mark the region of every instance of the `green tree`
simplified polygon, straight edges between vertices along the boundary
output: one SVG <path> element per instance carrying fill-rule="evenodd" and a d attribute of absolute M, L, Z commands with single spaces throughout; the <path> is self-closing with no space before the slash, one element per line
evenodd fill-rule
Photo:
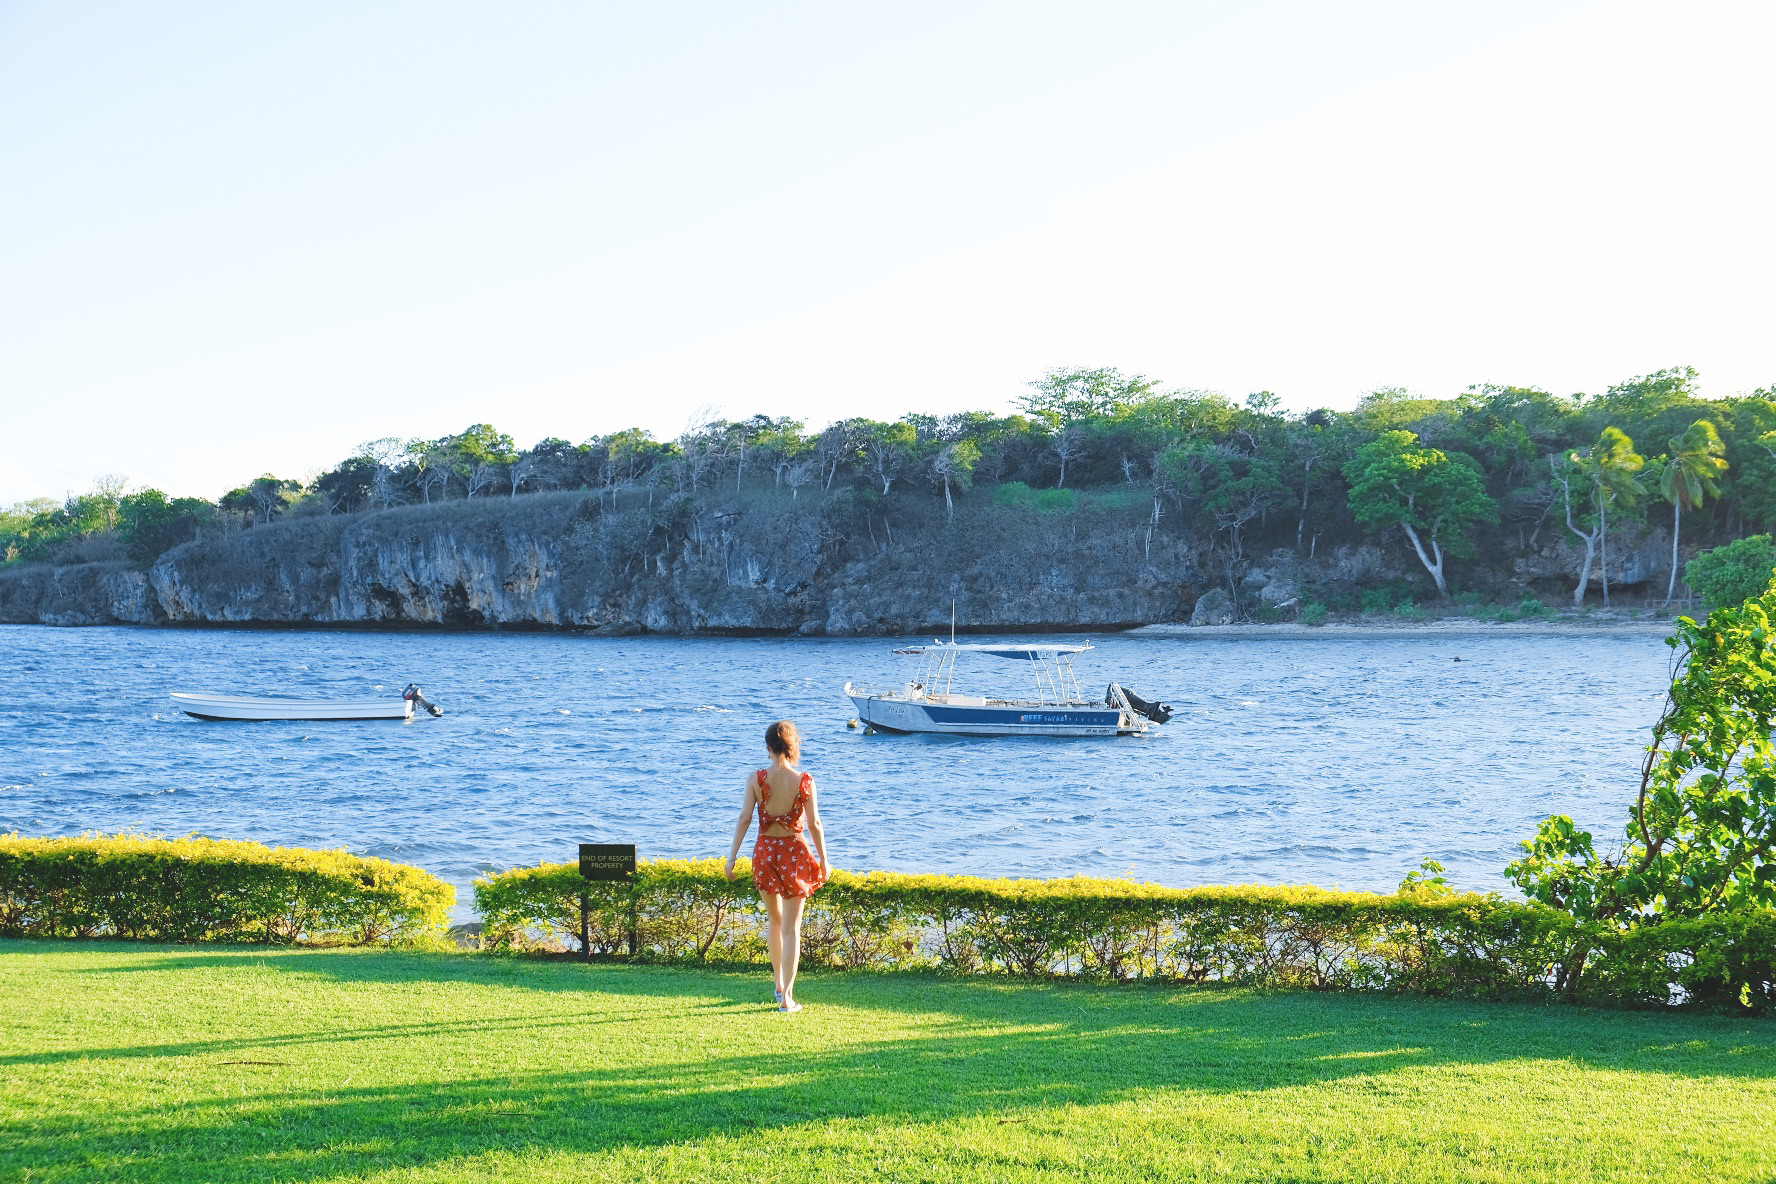
<path fill-rule="evenodd" d="M 1594 838 L 1563 815 L 1547 818 L 1506 873 L 1528 897 L 1587 922 L 1625 928 L 1677 918 L 1776 906 L 1776 752 L 1772 752 L 1771 721 L 1776 718 L 1776 589 L 1738 605 L 1716 608 L 1704 625 L 1683 616 L 1668 643 L 1680 652 L 1679 666 L 1645 758 L 1620 849 L 1599 853 Z M 1582 946 L 1568 958 L 1570 992 L 1588 951 Z"/>
<path fill-rule="evenodd" d="M 1391 430 L 1362 447 L 1342 468 L 1349 488 L 1348 501 L 1359 523 L 1369 530 L 1400 529 L 1409 540 L 1419 560 L 1432 577 L 1441 596 L 1449 596 L 1444 567 L 1447 556 L 1465 557 L 1473 552 L 1468 533 L 1475 524 L 1497 520 L 1497 504 L 1487 495 L 1477 464 L 1464 454 L 1420 447 L 1411 431 Z"/>
<path fill-rule="evenodd" d="M 932 469 L 942 486 L 945 500 L 947 518 L 954 519 L 954 504 L 952 494 L 952 486 L 967 490 L 972 482 L 973 472 L 980 458 L 980 450 L 973 440 L 964 439 L 948 444 L 936 453 L 932 461 Z"/>
<path fill-rule="evenodd" d="M 350 513 L 366 507 L 375 495 L 381 466 L 375 458 L 367 455 L 359 455 L 347 459 L 315 480 L 313 487 L 315 493 L 326 505 L 330 513 Z"/>
<path fill-rule="evenodd" d="M 402 501 L 402 468 L 409 458 L 409 443 L 397 437 L 384 437 L 368 441 L 358 446 L 354 457 L 367 459 L 374 464 L 373 485 L 368 504 L 378 504 L 386 508 Z"/>
<path fill-rule="evenodd" d="M 248 501 L 255 512 L 255 523 L 269 522 L 282 513 L 302 491 L 302 483 L 292 479 L 280 479 L 269 473 L 256 479 L 246 487 Z"/>
<path fill-rule="evenodd" d="M 7 563 L 35 557 L 47 549 L 57 530 L 58 519 L 62 517 L 62 508 L 53 499 L 40 497 L 19 503 L 0 511 L 0 559 Z"/>
<path fill-rule="evenodd" d="M 61 525 L 65 534 L 74 537 L 87 537 L 112 531 L 118 526 L 121 502 L 126 483 L 121 476 L 112 475 L 99 478 L 91 492 L 71 497 L 63 503 Z"/>
<path fill-rule="evenodd" d="M 1583 603 L 1595 553 L 1601 551 L 1603 603 L 1609 605 L 1607 553 L 1607 530 L 1612 510 L 1630 508 L 1640 497 L 1639 475 L 1646 465 L 1643 457 L 1634 451 L 1633 441 L 1616 427 L 1606 427 L 1595 444 L 1585 452 L 1570 451 L 1554 462 L 1554 482 L 1562 497 L 1567 528 L 1585 543 L 1585 553 L 1574 595 L 1575 607 Z M 1575 486 L 1580 510 L 1579 518 L 1589 529 L 1581 530 L 1574 520 Z"/>
<path fill-rule="evenodd" d="M 538 489 L 572 488 L 580 484 L 582 466 L 592 450 L 585 446 L 577 446 L 559 437 L 547 437 L 523 452 L 510 469 L 510 492 L 514 497 L 526 486 Z"/>
<path fill-rule="evenodd" d="M 1453 405 L 1460 420 L 1465 449 L 1482 459 L 1489 471 L 1497 474 L 1507 489 L 1528 481 L 1533 465 L 1543 456 L 1564 452 L 1563 445 L 1571 438 L 1578 407 L 1576 400 L 1531 387 L 1485 384 L 1471 387 Z"/>
<path fill-rule="evenodd" d="M 1290 497 L 1275 463 L 1263 455 L 1247 454 L 1228 447 L 1200 445 L 1169 449 L 1155 459 L 1181 503 L 1194 502 L 1203 525 L 1228 534 L 1234 558 L 1244 558 L 1244 529 L 1249 522 L 1282 505 Z"/>
<path fill-rule="evenodd" d="M 614 494 L 617 488 L 641 483 L 656 466 L 672 462 L 677 456 L 675 444 L 655 440 L 649 431 L 637 427 L 590 440 L 579 450 L 593 459 L 599 480 Z M 563 466 L 562 471 L 571 476 L 573 466 Z"/>
<path fill-rule="evenodd" d="M 858 417 L 833 422 L 823 429 L 815 441 L 814 453 L 823 473 L 822 488 L 830 490 L 842 466 L 857 466 L 861 464 L 870 421 Z"/>
<path fill-rule="evenodd" d="M 1090 419 L 1125 415 L 1152 397 L 1160 382 L 1142 375 L 1125 376 L 1116 368 L 1062 368 L 1049 371 L 1041 380 L 1028 383 L 1033 392 L 1020 400 L 1023 409 L 1054 428 Z"/>
<path fill-rule="evenodd" d="M 512 437 L 495 429 L 489 422 L 472 425 L 456 436 L 447 437 L 439 442 L 448 455 L 447 462 L 455 473 L 464 479 L 467 498 L 504 477 L 508 467 L 518 461 L 518 452 Z"/>
<path fill-rule="evenodd" d="M 764 421 L 754 435 L 753 445 L 770 465 L 774 476 L 774 487 L 781 488 L 789 471 L 814 447 L 814 442 L 803 434 L 804 422 L 787 417 L 770 418 L 758 417 Z"/>
<path fill-rule="evenodd" d="M 1088 433 L 1080 423 L 1070 423 L 1059 428 L 1053 435 L 1049 450 L 1059 461 L 1059 471 L 1056 488 L 1064 490 L 1068 463 L 1084 454 L 1088 444 Z"/>
<path fill-rule="evenodd" d="M 1420 440 L 1447 441 L 1457 436 L 1460 408 L 1455 400 L 1430 398 L 1414 395 L 1403 388 L 1378 388 L 1363 396 L 1350 414 L 1352 421 L 1366 431 L 1378 434 L 1396 430 L 1409 430 Z"/>
<path fill-rule="evenodd" d="M 1001 481 L 1042 448 L 1042 435 L 1037 425 L 1023 415 L 998 416 L 983 412 L 963 412 L 946 417 L 940 426 L 940 436 L 947 441 L 971 440 L 977 447 L 981 456 L 975 472 L 994 481 Z"/>
<path fill-rule="evenodd" d="M 229 491 L 217 503 L 221 510 L 241 515 L 243 521 L 250 518 L 255 525 L 267 523 L 279 515 L 303 489 L 301 483 L 290 479 L 280 479 L 271 474 L 266 474 L 249 483 Z"/>
<path fill-rule="evenodd" d="M 1643 493 L 1641 475 L 1646 466 L 1645 458 L 1634 450 L 1633 441 L 1623 432 L 1613 427 L 1606 427 L 1591 450 L 1594 471 L 1596 505 L 1598 510 L 1601 551 L 1601 573 L 1604 605 L 1609 606 L 1609 574 L 1607 556 L 1608 525 L 1611 513 L 1630 510 L 1638 503 Z"/>
<path fill-rule="evenodd" d="M 159 490 L 150 488 L 123 497 L 120 501 L 118 535 L 130 557 L 138 563 L 148 565 L 170 548 L 195 539 L 200 528 L 214 520 L 216 507 L 204 499 L 186 497 L 169 499 Z"/>
<path fill-rule="evenodd" d="M 1768 530 L 1776 526 L 1776 405 L 1770 398 L 1776 391 L 1767 391 L 1729 400 L 1730 414 L 1720 428 L 1730 468 L 1729 475 L 1722 483 L 1722 500 L 1727 506 L 1730 517 L 1735 510 L 1741 526 L 1739 533 L 1759 527 Z"/>
<path fill-rule="evenodd" d="M 1660 439 L 1679 434 L 1687 423 L 1721 409 L 1700 397 L 1697 386 L 1697 372 L 1689 367 L 1675 367 L 1638 377 L 1610 387 L 1606 393 L 1584 403 L 1586 418 L 1599 430 L 1604 423 L 1613 423 L 1640 440 Z"/>
<path fill-rule="evenodd" d="M 916 460 L 918 439 L 916 426 L 902 419 L 892 423 L 862 421 L 862 450 L 871 471 L 882 484 L 882 496 L 888 496 L 893 482 Z"/>
<path fill-rule="evenodd" d="M 441 499 L 447 492 L 449 480 L 454 474 L 453 464 L 456 456 L 448 438 L 436 441 L 417 439 L 408 441 L 404 446 L 405 472 L 411 473 L 411 479 L 419 485 L 424 503 L 430 504 L 434 487 L 438 490 Z"/>
<path fill-rule="evenodd" d="M 1565 524 L 1568 530 L 1584 544 L 1584 552 L 1573 596 L 1575 608 L 1583 604 L 1596 557 L 1602 526 L 1601 516 L 1596 507 L 1596 473 L 1591 457 L 1575 451 L 1549 457 L 1552 473 L 1552 483 L 1558 491 L 1564 510 Z M 1579 509 L 1575 520 L 1575 503 Z"/>
<path fill-rule="evenodd" d="M 1700 509 L 1706 496 L 1719 496 L 1717 478 L 1727 470 L 1722 443 L 1714 425 L 1706 419 L 1694 421 L 1681 435 L 1671 438 L 1669 453 L 1660 471 L 1659 487 L 1662 496 L 1673 505 L 1672 563 L 1665 604 L 1669 605 L 1674 596 L 1678 572 L 1679 534 L 1683 509 Z"/>
<path fill-rule="evenodd" d="M 1769 534 L 1759 534 L 1737 540 L 1729 544 L 1700 553 L 1685 565 L 1684 581 L 1710 608 L 1737 605 L 1770 589 L 1776 562 L 1776 549 Z"/>

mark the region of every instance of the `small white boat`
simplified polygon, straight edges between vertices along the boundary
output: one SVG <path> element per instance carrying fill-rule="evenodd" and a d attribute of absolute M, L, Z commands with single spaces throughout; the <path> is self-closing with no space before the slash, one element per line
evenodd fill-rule
<path fill-rule="evenodd" d="M 200 719 L 238 721 L 408 719 L 413 717 L 415 704 L 422 706 L 435 716 L 442 714 L 442 710 L 426 700 L 417 686 L 409 685 L 398 699 L 326 700 L 212 695 L 173 692 L 169 696 L 179 710 Z"/>
<path fill-rule="evenodd" d="M 845 684 L 845 693 L 857 709 L 860 721 L 872 728 L 889 732 L 998 736 L 1025 735 L 1064 736 L 1111 736 L 1140 734 L 1172 717 L 1165 704 L 1147 702 L 1113 682 L 1102 702 L 1085 700 L 1072 665 L 1072 658 L 1093 648 L 1088 645 L 1046 644 L 959 644 L 953 642 L 895 649 L 896 654 L 920 657 L 915 674 L 901 689 L 875 692 Z M 953 693 L 955 662 L 965 653 L 1029 662 L 1033 678 L 1033 694 L 1027 698 L 993 698 Z"/>

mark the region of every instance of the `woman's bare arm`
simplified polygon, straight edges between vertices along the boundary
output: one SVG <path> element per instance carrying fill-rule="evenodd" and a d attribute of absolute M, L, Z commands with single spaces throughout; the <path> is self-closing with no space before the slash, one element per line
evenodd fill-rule
<path fill-rule="evenodd" d="M 729 856 L 726 861 L 725 873 L 730 882 L 735 878 L 735 865 L 737 856 L 751 822 L 754 799 L 753 779 L 748 778 L 743 793 L 743 798 L 735 828 Z"/>
<path fill-rule="evenodd" d="M 830 873 L 824 840 L 824 834 L 817 807 L 817 787 L 811 780 L 806 810 L 807 826 L 818 860 L 823 872 Z"/>

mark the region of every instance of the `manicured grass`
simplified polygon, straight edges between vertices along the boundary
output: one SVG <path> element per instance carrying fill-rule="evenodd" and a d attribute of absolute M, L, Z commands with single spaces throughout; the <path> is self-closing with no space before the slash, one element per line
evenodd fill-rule
<path fill-rule="evenodd" d="M 1767 1180 L 1776 1175 L 1776 1024 L 1761 1021 L 1343 996 L 1058 985 L 831 974 L 805 980 L 806 1012 L 782 1017 L 769 1007 L 766 975 L 380 952 L 147 947 L 96 943 L 0 942 L 0 1180 L 722 1180 L 1447 1180 L 1452 1181 Z"/>

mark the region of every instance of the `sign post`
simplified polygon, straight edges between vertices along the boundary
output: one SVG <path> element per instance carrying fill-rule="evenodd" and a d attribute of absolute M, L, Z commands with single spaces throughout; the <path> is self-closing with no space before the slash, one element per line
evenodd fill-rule
<path fill-rule="evenodd" d="M 601 844 L 581 843 L 579 847 L 579 863 L 581 878 L 589 882 L 632 882 L 636 866 L 636 846 L 632 844 Z M 590 961 L 590 893 L 582 892 L 580 896 L 580 937 L 584 961 Z M 635 903 L 631 892 L 629 947 L 631 957 L 635 955 L 637 942 Z"/>

